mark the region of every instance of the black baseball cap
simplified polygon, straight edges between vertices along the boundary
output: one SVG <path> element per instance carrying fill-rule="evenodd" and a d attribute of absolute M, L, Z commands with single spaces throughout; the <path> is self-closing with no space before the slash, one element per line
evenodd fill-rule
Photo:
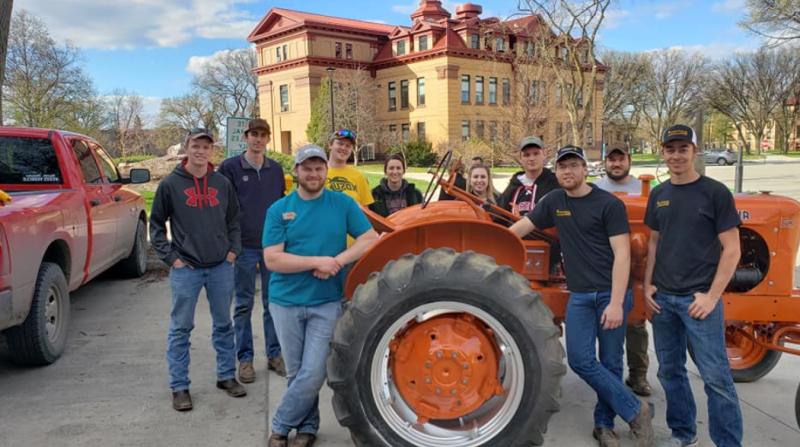
<path fill-rule="evenodd" d="M 696 135 L 692 127 L 685 125 L 673 125 L 665 130 L 662 136 L 661 142 L 662 146 L 672 141 L 678 140 L 691 142 L 695 147 L 697 144 Z"/>
<path fill-rule="evenodd" d="M 571 156 L 576 156 L 580 158 L 586 162 L 588 162 L 587 158 L 586 158 L 584 149 L 580 147 L 572 145 L 568 145 L 558 150 L 556 155 L 555 162 L 557 162 L 566 157 Z"/>

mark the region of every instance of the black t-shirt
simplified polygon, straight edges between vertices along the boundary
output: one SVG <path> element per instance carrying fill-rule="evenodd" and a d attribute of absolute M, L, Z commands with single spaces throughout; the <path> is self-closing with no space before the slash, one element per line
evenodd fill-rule
<path fill-rule="evenodd" d="M 538 229 L 546 229 L 554 226 L 558 229 L 560 243 L 564 260 L 567 285 L 570 291 L 581 292 L 610 291 L 612 286 L 612 275 L 614 256 L 609 239 L 614 236 L 631 233 L 626 210 L 622 201 L 613 195 L 593 186 L 591 192 L 585 196 L 577 198 L 569 197 L 563 189 L 557 189 L 547 194 L 527 216 Z"/>
<path fill-rule="evenodd" d="M 679 295 L 689 295 L 699 291 L 706 292 L 711 287 L 720 259 L 722 247 L 718 237 L 719 234 L 741 225 L 741 220 L 737 212 L 732 195 L 724 184 L 702 175 L 697 181 L 682 185 L 674 185 L 668 181 L 654 188 L 649 197 L 644 223 L 651 229 L 659 232 L 659 236 L 653 282 L 661 292 Z"/>

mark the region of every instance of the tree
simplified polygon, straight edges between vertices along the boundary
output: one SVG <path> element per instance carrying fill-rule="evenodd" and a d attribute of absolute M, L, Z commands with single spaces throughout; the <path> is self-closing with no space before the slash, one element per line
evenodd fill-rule
<path fill-rule="evenodd" d="M 3 125 L 3 109 L 2 104 L 4 77 L 9 36 L 9 32 L 13 8 L 13 0 L 0 0 L 0 125 Z"/>
<path fill-rule="evenodd" d="M 13 15 L 10 32 L 4 87 L 5 102 L 8 107 L 7 115 L 11 117 L 16 125 L 26 126 L 68 128 L 69 121 L 66 117 L 75 116 L 80 108 L 95 95 L 91 79 L 83 70 L 83 62 L 80 50 L 68 42 L 63 45 L 57 44 L 50 36 L 45 24 L 37 17 L 21 9 Z"/>
<path fill-rule="evenodd" d="M 252 70 L 257 67 L 257 57 L 254 49 L 249 47 L 243 49 L 222 51 L 218 53 L 208 62 L 203 66 L 200 72 L 193 81 L 193 87 L 204 93 L 213 105 L 213 109 L 219 112 L 218 118 L 220 127 L 224 127 L 227 122 L 223 121 L 228 117 L 259 117 L 258 88 L 258 77 Z"/>
<path fill-rule="evenodd" d="M 143 98 L 137 94 L 129 92 L 123 89 L 115 89 L 108 98 L 107 109 L 108 116 L 107 121 L 111 130 L 115 133 L 118 152 L 123 157 L 127 156 L 130 150 L 136 148 L 141 145 L 143 137 L 141 117 L 143 113 Z"/>
<path fill-rule="evenodd" d="M 307 126 L 306 135 L 309 142 L 324 148 L 327 144 L 328 139 L 333 132 L 331 125 L 330 112 L 330 86 L 329 88 L 330 78 L 322 79 L 312 106 L 309 122 Z"/>
<path fill-rule="evenodd" d="M 800 40 L 800 0 L 747 0 L 746 5 L 748 13 L 740 25 L 752 32 L 768 39 L 768 45 L 775 46 L 789 42 Z"/>
<path fill-rule="evenodd" d="M 777 69 L 780 74 L 778 79 L 779 85 L 778 101 L 773 116 L 777 129 L 779 140 L 776 146 L 784 153 L 788 153 L 791 145 L 790 141 L 794 133 L 796 138 L 800 138 L 796 133 L 797 126 L 800 119 L 800 51 L 786 48 L 779 52 L 778 59 L 778 65 Z"/>
<path fill-rule="evenodd" d="M 650 60 L 645 54 L 607 50 L 602 52 L 600 59 L 610 69 L 604 74 L 603 85 L 603 114 L 604 128 L 619 131 L 631 136 L 636 132 L 643 117 L 646 100 L 648 74 L 650 70 Z"/>
<path fill-rule="evenodd" d="M 534 37 L 537 41 L 539 50 L 536 54 L 539 61 L 551 68 L 561 92 L 563 103 L 566 108 L 576 144 L 582 145 L 587 141 L 586 130 L 591 121 L 598 75 L 604 68 L 596 58 L 596 38 L 612 0 L 519 0 L 517 10 L 526 14 L 537 16 L 544 26 Z"/>
<path fill-rule="evenodd" d="M 646 72 L 646 82 L 644 112 L 644 119 L 647 129 L 652 141 L 660 141 L 661 135 L 666 128 L 681 121 L 686 121 L 688 114 L 692 109 L 700 106 L 700 100 L 709 66 L 709 60 L 697 53 L 689 54 L 683 51 L 674 49 L 665 49 L 646 54 L 649 60 L 648 68 Z"/>
<path fill-rule="evenodd" d="M 180 96 L 165 98 L 161 103 L 159 113 L 159 128 L 185 131 L 198 126 L 203 127 L 217 134 L 217 126 L 224 118 L 224 113 L 215 108 L 215 103 L 209 99 L 205 93 L 194 87 L 190 92 Z"/>
<path fill-rule="evenodd" d="M 351 130 L 356 133 L 357 141 L 353 148 L 355 165 L 357 165 L 361 150 L 368 145 L 379 145 L 384 136 L 383 127 L 375 118 L 378 114 L 378 103 L 375 99 L 381 93 L 367 69 L 360 67 L 352 69 L 337 71 L 334 96 L 336 127 Z"/>

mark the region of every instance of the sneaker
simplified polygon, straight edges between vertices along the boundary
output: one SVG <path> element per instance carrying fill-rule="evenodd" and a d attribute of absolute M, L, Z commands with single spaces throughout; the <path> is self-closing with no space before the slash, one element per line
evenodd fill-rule
<path fill-rule="evenodd" d="M 594 428 L 593 433 L 593 438 L 597 440 L 600 447 L 619 447 L 620 443 L 618 435 L 616 434 L 614 430 L 608 429 Z"/>
<path fill-rule="evenodd" d="M 273 433 L 270 437 L 268 441 L 268 447 L 288 447 L 288 437 L 286 436 L 280 435 Z"/>
<path fill-rule="evenodd" d="M 311 447 L 315 443 L 316 437 L 314 434 L 306 433 L 298 433 L 292 442 L 291 447 Z"/>
<path fill-rule="evenodd" d="M 646 397 L 651 396 L 652 392 L 651 387 L 645 376 L 637 377 L 630 376 L 625 380 L 625 384 L 637 395 Z"/>
<path fill-rule="evenodd" d="M 221 381 L 217 381 L 216 385 L 218 389 L 224 390 L 229 396 L 234 397 L 244 397 L 247 393 L 246 388 L 234 379 L 228 379 Z"/>
<path fill-rule="evenodd" d="M 641 408 L 639 412 L 634 419 L 630 421 L 631 436 L 635 439 L 637 447 L 648 447 L 652 446 L 654 437 L 652 425 L 652 420 L 654 416 L 654 411 L 650 403 L 640 399 Z"/>
<path fill-rule="evenodd" d="M 276 372 L 279 376 L 284 377 L 287 375 L 286 370 L 285 363 L 282 356 L 279 356 L 268 360 L 268 369 Z"/>
<path fill-rule="evenodd" d="M 670 439 L 663 441 L 658 444 L 658 447 L 697 447 L 699 444 L 697 437 L 695 437 L 689 441 L 684 441 L 677 438 L 671 437 Z"/>
<path fill-rule="evenodd" d="M 180 390 L 182 391 L 173 392 L 172 395 L 173 396 L 172 405 L 173 409 L 183 412 L 192 410 L 193 406 L 190 394 L 188 390 Z"/>
<path fill-rule="evenodd" d="M 253 383 L 255 379 L 255 372 L 252 361 L 247 361 L 239 363 L 238 374 L 239 380 L 243 383 Z"/>

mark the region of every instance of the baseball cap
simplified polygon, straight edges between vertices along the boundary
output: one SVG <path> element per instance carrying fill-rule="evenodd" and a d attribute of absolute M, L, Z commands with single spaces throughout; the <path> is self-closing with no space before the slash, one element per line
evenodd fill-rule
<path fill-rule="evenodd" d="M 572 155 L 576 156 L 588 162 L 586 158 L 584 149 L 577 146 L 569 145 L 564 147 L 563 147 L 557 151 L 556 157 L 555 161 L 557 162 L 566 157 Z"/>
<path fill-rule="evenodd" d="M 270 127 L 266 120 L 259 118 L 249 120 L 245 128 L 244 132 L 246 133 L 252 130 L 259 129 L 264 130 L 268 133 L 272 133 Z"/>
<path fill-rule="evenodd" d="M 350 130 L 346 129 L 341 129 L 334 133 L 333 133 L 329 140 L 329 144 L 330 143 L 337 139 L 349 139 L 353 145 L 357 144 L 355 140 L 356 136 L 354 132 Z"/>
<path fill-rule="evenodd" d="M 212 143 L 214 143 L 214 139 L 211 133 L 208 129 L 204 128 L 193 128 L 187 132 L 187 134 L 184 140 L 184 145 L 188 145 L 190 141 L 200 138 L 206 138 L 210 139 Z"/>
<path fill-rule="evenodd" d="M 624 155 L 630 155 L 630 152 L 627 146 L 623 144 L 618 143 L 614 143 L 607 146 L 606 151 L 606 158 L 613 152 L 619 152 L 623 154 Z"/>
<path fill-rule="evenodd" d="M 534 136 L 528 136 L 523 138 L 519 144 L 518 149 L 520 151 L 529 146 L 535 146 L 543 149 L 544 145 L 540 137 Z"/>
<path fill-rule="evenodd" d="M 298 149 L 295 155 L 295 165 L 298 165 L 309 159 L 314 158 L 319 158 L 327 163 L 328 159 L 323 149 L 316 145 L 311 144 L 302 146 Z"/>
<path fill-rule="evenodd" d="M 673 125 L 665 130 L 662 136 L 662 140 L 661 142 L 662 146 L 669 142 L 679 140 L 688 141 L 697 146 L 696 135 L 692 127 L 685 125 Z"/>

